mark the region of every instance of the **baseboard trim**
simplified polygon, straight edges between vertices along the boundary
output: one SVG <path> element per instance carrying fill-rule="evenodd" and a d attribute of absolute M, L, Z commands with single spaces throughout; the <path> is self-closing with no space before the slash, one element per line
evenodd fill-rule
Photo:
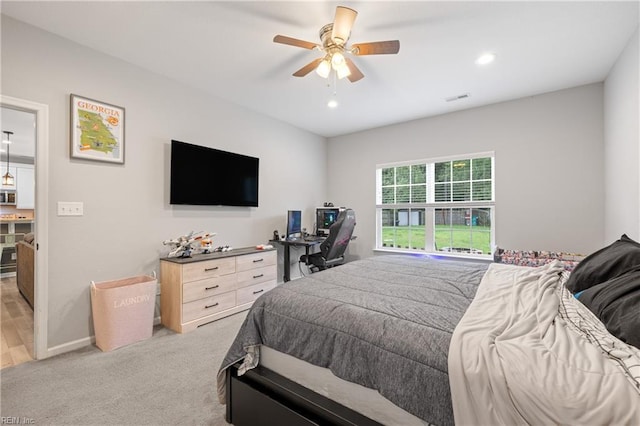
<path fill-rule="evenodd" d="M 92 336 L 80 339 L 52 347 L 47 350 L 46 358 L 47 358 L 65 353 L 85 347 L 95 343 L 95 336 Z"/>
<path fill-rule="evenodd" d="M 40 359 L 48 358 L 54 356 L 59 355 L 79 349 L 83 348 L 90 345 L 95 345 L 96 341 L 96 336 L 83 337 L 84 338 L 65 343 L 61 345 L 56 346 L 47 349 L 47 353 L 45 357 Z M 153 319 L 153 326 L 160 325 L 160 317 L 158 316 Z"/>
<path fill-rule="evenodd" d="M 48 358 L 75 350 L 80 349 L 87 346 L 95 344 L 95 335 L 94 335 L 52 347 L 47 349 L 46 357 L 40 359 Z M 156 316 L 153 323 L 155 327 L 156 326 L 161 324 L 161 316 Z"/>

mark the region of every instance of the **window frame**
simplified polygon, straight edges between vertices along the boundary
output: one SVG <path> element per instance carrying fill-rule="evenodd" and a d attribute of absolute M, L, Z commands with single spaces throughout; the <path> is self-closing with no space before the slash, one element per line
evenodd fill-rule
<path fill-rule="evenodd" d="M 398 162 L 382 163 L 376 165 L 376 200 L 375 213 L 376 226 L 375 251 L 403 252 L 456 257 L 467 257 L 484 259 L 491 258 L 495 247 L 495 214 L 496 204 L 495 181 L 495 155 L 493 151 L 456 155 Z M 469 253 L 437 251 L 435 246 L 436 238 L 435 211 L 441 209 L 458 209 L 456 208 L 477 209 L 489 209 L 490 232 L 489 245 L 489 253 L 473 254 L 470 247 Z M 471 160 L 480 158 L 491 158 L 491 200 L 473 201 L 435 201 L 435 163 Z M 424 249 L 403 248 L 383 246 L 383 212 L 387 209 L 423 209 L 425 234 Z M 383 203 L 383 188 L 382 169 L 408 166 L 410 171 L 412 166 L 426 164 L 426 202 L 412 203 L 410 197 L 409 202 L 393 203 Z M 470 164 L 471 175 L 468 182 L 474 182 L 472 174 L 473 165 Z M 473 184 L 471 184 L 469 195 L 473 196 Z M 408 186 L 412 185 L 411 173 Z M 395 181 L 393 187 L 397 188 Z M 481 180 L 486 182 L 486 178 Z M 457 182 L 453 180 L 449 183 Z"/>

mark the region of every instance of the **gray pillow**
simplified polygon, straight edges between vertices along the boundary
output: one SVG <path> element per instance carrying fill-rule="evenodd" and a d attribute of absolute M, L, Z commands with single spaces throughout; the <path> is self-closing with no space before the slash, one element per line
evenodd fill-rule
<path fill-rule="evenodd" d="M 640 265 L 632 270 L 609 280 L 591 287 L 577 294 L 578 300 L 588 307 L 601 321 L 609 332 L 621 340 L 640 349 Z"/>
<path fill-rule="evenodd" d="M 620 276 L 632 270 L 636 267 L 640 266 L 640 244 L 630 238 L 625 233 L 621 238 L 610 245 L 595 252 L 588 256 L 577 265 L 567 280 L 566 287 L 573 293 L 577 293 Z"/>

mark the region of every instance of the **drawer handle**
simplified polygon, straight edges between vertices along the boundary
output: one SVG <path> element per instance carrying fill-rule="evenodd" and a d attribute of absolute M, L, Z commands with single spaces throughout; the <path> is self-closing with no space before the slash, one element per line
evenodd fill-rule
<path fill-rule="evenodd" d="M 259 278 L 264 276 L 264 274 L 260 274 L 258 275 L 254 275 L 253 277 L 254 279 Z"/>
<path fill-rule="evenodd" d="M 254 295 L 260 293 L 264 291 L 264 289 L 260 289 L 262 290 L 254 291 L 253 293 Z"/>
<path fill-rule="evenodd" d="M 257 259 L 253 260 L 253 264 L 254 263 L 262 262 L 264 259 L 262 258 L 261 259 Z"/>
<path fill-rule="evenodd" d="M 214 304 L 210 305 L 206 305 L 205 308 L 206 309 L 214 307 L 219 305 L 219 303 L 217 302 Z"/>
<path fill-rule="evenodd" d="M 216 266 L 216 267 L 209 268 L 205 268 L 204 271 L 206 272 L 213 271 L 218 269 L 220 268 Z"/>
<path fill-rule="evenodd" d="M 209 287 L 205 287 L 205 290 L 209 290 L 218 288 L 220 286 L 218 285 L 214 285 L 216 286 Z"/>

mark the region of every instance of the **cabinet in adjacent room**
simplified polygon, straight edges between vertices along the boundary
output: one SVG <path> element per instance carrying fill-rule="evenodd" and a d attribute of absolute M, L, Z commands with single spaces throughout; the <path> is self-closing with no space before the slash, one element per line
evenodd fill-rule
<path fill-rule="evenodd" d="M 16 181 L 17 203 L 16 207 L 19 209 L 35 209 L 35 176 L 33 167 L 21 167 L 16 167 Z"/>
<path fill-rule="evenodd" d="M 31 164 L 18 164 L 14 166 L 10 165 L 8 169 L 10 174 L 14 177 L 14 185 L 0 185 L 0 190 L 13 190 L 16 194 L 16 208 L 21 209 L 34 209 L 35 205 L 35 179 L 34 166 Z M 0 166 L 0 177 L 7 173 L 7 166 Z"/>
<path fill-rule="evenodd" d="M 164 326 L 181 333 L 191 331 L 199 326 L 250 308 L 253 303 L 258 297 L 276 286 L 277 264 L 276 250 L 258 250 L 254 248 L 244 248 L 227 252 L 196 255 L 191 258 L 162 258 L 160 265 L 161 293 L 161 321 Z"/>

